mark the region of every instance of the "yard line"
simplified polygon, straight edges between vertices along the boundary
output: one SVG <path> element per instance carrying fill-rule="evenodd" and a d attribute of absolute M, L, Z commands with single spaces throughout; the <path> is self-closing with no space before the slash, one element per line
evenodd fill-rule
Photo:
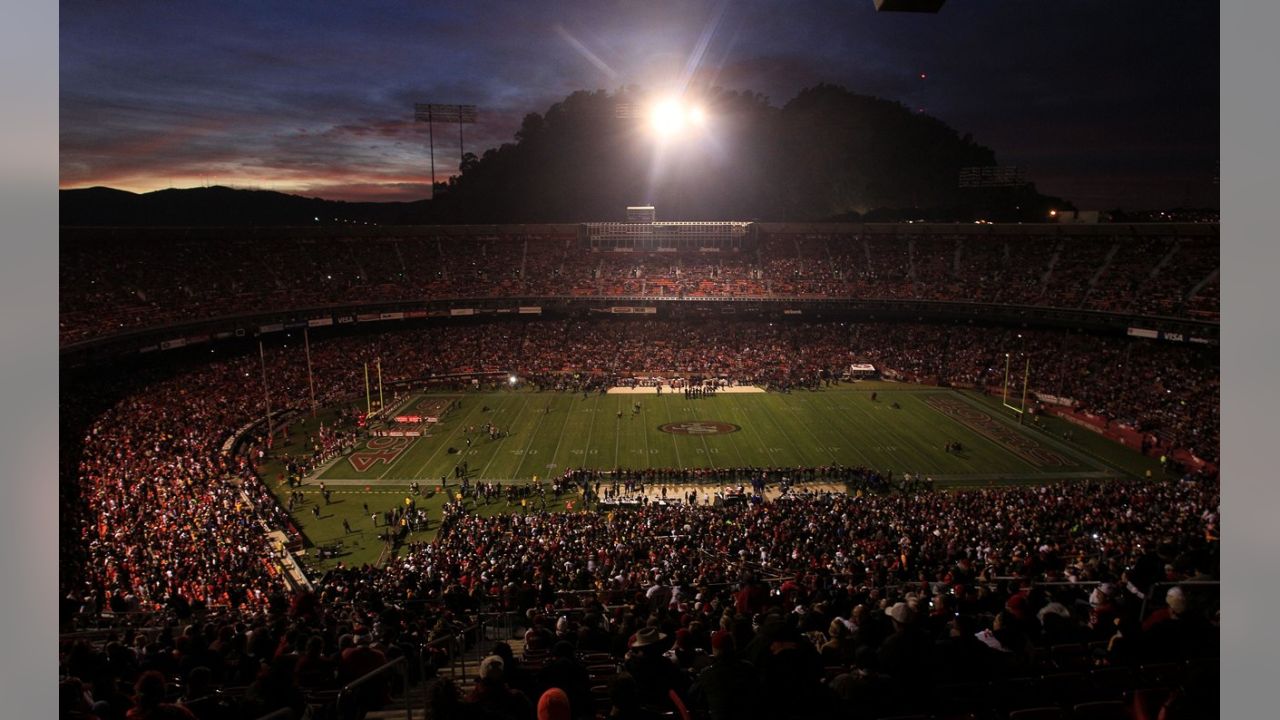
<path fill-rule="evenodd" d="M 653 464 L 648 441 L 648 430 L 647 409 L 641 404 L 641 415 L 643 424 L 642 431 L 644 439 L 645 447 L 646 463 L 648 467 L 652 468 Z"/>
<path fill-rule="evenodd" d="M 784 401 L 783 407 L 790 410 L 797 415 L 797 421 L 810 435 L 818 444 L 818 448 L 826 449 L 833 463 L 837 461 L 836 455 L 834 451 L 829 450 L 827 445 L 816 435 L 806 422 L 804 422 L 805 418 L 801 414 L 801 410 Z"/>
<path fill-rule="evenodd" d="M 677 463 L 677 466 L 683 468 L 684 466 L 680 457 L 678 445 L 675 433 L 668 433 L 672 440 L 675 451 Z M 666 414 L 669 423 L 673 421 L 671 417 L 669 400 L 663 400 L 663 406 L 666 411 L 665 416 Z"/>
<path fill-rule="evenodd" d="M 469 447 L 459 453 L 459 457 L 450 471 L 456 470 L 470 455 L 472 448 Z M 495 416 L 504 409 L 514 395 L 507 394 L 502 397 L 501 402 L 492 410 Z"/>
<path fill-rule="evenodd" d="M 850 416 L 844 405 L 837 403 L 836 407 L 837 413 L 841 415 L 845 421 L 859 427 L 866 426 L 868 435 L 874 435 L 878 438 L 879 434 L 870 428 L 876 427 L 874 420 L 864 421 Z M 846 435 L 841 427 L 837 425 L 837 430 L 840 434 L 849 444 L 850 448 L 859 454 L 863 458 L 862 466 L 868 468 L 874 468 L 874 464 L 853 439 Z M 886 444 L 884 440 L 876 440 L 882 444 Z M 853 407 L 850 402 L 847 407 Z M 893 457 L 897 457 L 895 452 Z"/>
<path fill-rule="evenodd" d="M 750 465 L 743 454 L 740 443 L 736 441 L 730 441 L 739 458 L 739 467 L 746 467 Z M 721 396 L 719 402 L 728 404 L 732 407 L 737 407 L 732 404 L 731 395 L 726 394 Z M 736 419 L 737 411 L 734 410 L 733 418 Z"/>
<path fill-rule="evenodd" d="M 510 435 L 500 438 L 498 446 L 489 460 L 481 470 L 479 480 L 485 480 L 487 471 L 495 459 L 500 456 L 501 450 Z M 522 415 L 529 402 L 527 395 L 520 409 L 516 415 L 517 420 Z M 512 427 L 516 426 L 514 418 L 512 422 Z"/>
<path fill-rule="evenodd" d="M 529 451 L 544 420 L 547 414 L 545 411 L 538 413 L 538 419 L 531 433 L 529 442 L 525 447 L 521 455 L 521 458 L 510 479 L 515 480 L 519 474 L 519 472 L 529 455 Z M 566 423 L 567 421 L 567 412 L 566 414 Z"/>
<path fill-rule="evenodd" d="M 801 451 L 799 447 L 774 416 L 768 406 L 767 401 L 761 405 L 765 415 L 767 415 L 780 432 L 792 446 L 796 453 L 796 461 L 801 464 L 805 464 L 804 458 L 805 454 Z"/>
<path fill-rule="evenodd" d="M 615 415 L 615 456 L 613 465 L 614 469 L 619 467 L 620 439 L 621 432 L 620 431 L 621 409 L 621 396 L 617 395 L 618 399 L 617 411 Z"/>
<path fill-rule="evenodd" d="M 591 421 L 589 427 L 586 445 L 583 451 L 583 463 L 581 467 L 587 467 L 592 436 L 594 429 L 595 421 L 598 414 L 601 395 L 597 394 L 591 415 Z"/>
<path fill-rule="evenodd" d="M 768 455 L 770 460 L 770 465 L 777 467 L 778 464 L 769 445 L 756 427 L 754 423 L 750 422 L 751 417 L 744 408 L 739 406 L 739 399 L 728 396 L 724 399 L 730 399 L 735 408 L 738 418 L 742 420 L 742 426 L 750 428 L 760 442 L 762 447 Z M 743 400 L 741 402 L 745 403 L 747 401 Z"/>
<path fill-rule="evenodd" d="M 483 405 L 483 401 L 478 398 L 476 404 L 462 417 L 462 421 L 442 440 L 440 444 L 413 474 L 413 479 L 420 479 L 422 472 L 428 467 L 440 450 L 448 445 L 448 441 L 452 439 L 459 429 L 465 428 L 467 424 L 466 422 L 476 410 L 479 407 Z M 460 462 L 455 464 L 455 468 Z"/>
<path fill-rule="evenodd" d="M 700 438 L 704 447 L 705 452 L 709 462 L 710 462 L 713 469 L 717 467 L 712 456 L 711 450 L 709 444 L 708 444 L 704 435 L 699 435 Z"/>
<path fill-rule="evenodd" d="M 572 415 L 572 401 L 570 401 L 570 407 L 565 409 L 565 421 L 561 429 L 553 454 L 548 464 L 558 467 L 556 464 L 556 458 L 563 439 L 564 433 L 569 421 L 569 419 Z M 556 468 L 548 468 L 548 476 Z"/>

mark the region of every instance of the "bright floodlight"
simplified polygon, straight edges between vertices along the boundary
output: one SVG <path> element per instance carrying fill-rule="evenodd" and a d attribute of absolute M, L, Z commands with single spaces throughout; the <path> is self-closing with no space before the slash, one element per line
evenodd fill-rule
<path fill-rule="evenodd" d="M 511 375 L 509 378 L 509 384 L 514 385 L 515 385 L 517 381 L 517 377 L 515 375 Z"/>
<path fill-rule="evenodd" d="M 706 121 L 706 115 L 704 110 L 700 107 L 690 107 L 687 113 L 688 120 L 693 124 L 699 126 L 703 126 Z"/>
<path fill-rule="evenodd" d="M 685 123 L 685 110 L 676 100 L 665 100 L 654 106 L 650 113 L 650 123 L 655 132 L 661 135 L 670 135 L 679 131 Z"/>

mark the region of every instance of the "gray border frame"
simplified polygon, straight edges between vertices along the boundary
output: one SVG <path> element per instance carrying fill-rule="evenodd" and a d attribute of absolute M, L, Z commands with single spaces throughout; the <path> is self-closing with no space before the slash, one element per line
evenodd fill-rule
<path fill-rule="evenodd" d="M 0 480 L 6 493 L 0 507 L 0 635 L 5 651 L 0 657 L 0 694 L 5 718 L 56 717 L 58 669 L 56 636 L 58 583 L 57 416 L 57 283 L 58 3 L 33 1 L 5 5 L 6 21 L 0 30 L 0 93 L 3 105 L 3 161 L 0 165 L 0 216 L 3 220 L 3 253 L 0 265 L 0 336 L 4 341 L 0 362 L 0 436 L 5 464 Z"/>
<path fill-rule="evenodd" d="M 1280 396 L 1275 375 L 1278 333 L 1276 306 L 1280 303 L 1275 274 L 1280 265 L 1280 248 L 1275 240 L 1276 200 L 1280 195 L 1280 155 L 1275 135 L 1275 119 L 1280 110 L 1280 48 L 1273 31 L 1280 23 L 1280 4 L 1264 0 L 1232 1 L 1221 5 L 1221 199 L 1223 239 L 1222 328 L 1222 468 L 1227 479 L 1221 508 L 1224 519 L 1221 666 L 1223 718 L 1258 718 L 1275 716 L 1275 660 L 1280 649 L 1280 632 L 1269 616 L 1278 585 L 1276 508 L 1280 508 L 1280 484 L 1275 481 L 1273 416 Z"/>

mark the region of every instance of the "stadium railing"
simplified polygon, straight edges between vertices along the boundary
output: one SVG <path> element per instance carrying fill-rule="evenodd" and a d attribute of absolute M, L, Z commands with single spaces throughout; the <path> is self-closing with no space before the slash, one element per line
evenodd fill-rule
<path fill-rule="evenodd" d="M 349 683 L 338 691 L 335 702 L 340 717 L 363 717 L 366 712 L 375 708 L 362 707 L 366 699 L 354 694 L 356 690 L 365 686 L 376 679 L 383 678 L 398 669 L 402 675 L 403 686 L 400 694 L 406 720 L 412 720 L 412 711 L 409 690 L 411 686 L 407 659 L 403 656 L 392 659 L 382 666 Z"/>

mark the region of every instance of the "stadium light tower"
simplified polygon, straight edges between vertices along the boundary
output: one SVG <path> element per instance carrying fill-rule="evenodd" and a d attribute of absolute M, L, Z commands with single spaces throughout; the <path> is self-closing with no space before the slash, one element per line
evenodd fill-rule
<path fill-rule="evenodd" d="M 690 127 L 705 128 L 707 117 L 705 111 L 702 107 L 688 102 L 680 98 L 673 97 L 660 100 L 649 107 L 647 115 L 651 130 L 660 137 L 672 137 L 680 134 Z"/>
<path fill-rule="evenodd" d="M 458 123 L 460 151 L 460 162 L 465 153 L 463 147 L 463 124 L 475 124 L 477 120 L 477 109 L 475 105 L 470 105 L 418 103 L 415 107 L 415 121 L 428 123 L 429 134 L 429 146 L 431 174 L 431 194 L 433 199 L 436 175 L 434 165 L 433 123 L 437 121 Z"/>

